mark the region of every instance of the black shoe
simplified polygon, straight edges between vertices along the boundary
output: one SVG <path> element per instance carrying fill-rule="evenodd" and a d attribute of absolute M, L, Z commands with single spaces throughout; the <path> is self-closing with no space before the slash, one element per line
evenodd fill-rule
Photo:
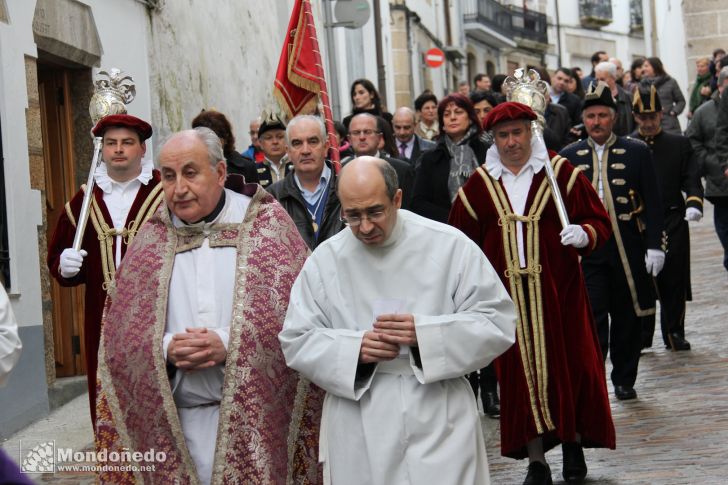
<path fill-rule="evenodd" d="M 665 348 L 670 348 L 674 351 L 683 351 L 690 350 L 691 346 L 689 342 L 683 337 L 677 333 L 672 333 L 668 334 L 669 345 Z"/>
<path fill-rule="evenodd" d="M 569 443 L 562 443 L 563 465 L 563 469 L 562 473 L 563 477 L 566 482 L 574 482 L 583 480 L 587 474 L 587 465 L 586 465 L 582 446 L 578 443 L 573 442 Z"/>
<path fill-rule="evenodd" d="M 492 418 L 498 418 L 500 414 L 500 405 L 498 395 L 496 391 L 486 392 L 482 395 L 483 400 L 483 404 L 484 410 L 487 415 Z"/>
<path fill-rule="evenodd" d="M 620 385 L 615 385 L 614 391 L 616 396 L 619 400 L 628 400 L 635 399 L 638 395 L 632 386 Z"/>
<path fill-rule="evenodd" d="M 553 483 L 551 475 L 550 467 L 546 464 L 536 461 L 529 464 L 527 475 L 522 485 L 552 485 Z"/>

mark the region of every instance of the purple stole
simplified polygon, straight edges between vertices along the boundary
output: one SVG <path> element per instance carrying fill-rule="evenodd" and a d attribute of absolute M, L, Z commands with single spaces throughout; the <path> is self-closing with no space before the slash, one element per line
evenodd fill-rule
<path fill-rule="evenodd" d="M 307 248 L 285 210 L 259 186 L 249 183 L 242 191 L 252 198 L 242 224 L 220 224 L 209 237 L 210 246 L 233 246 L 237 248 L 234 306 L 225 372 L 213 471 L 212 484 L 254 483 L 259 484 L 313 484 L 321 482 L 317 460 L 318 430 L 324 392 L 287 368 L 277 337 L 285 317 L 291 288 L 308 254 Z M 128 249 L 106 303 L 99 356 L 96 443 L 97 451 L 164 452 L 167 460 L 154 463 L 155 471 L 104 472 L 99 475 L 101 483 L 125 484 L 130 483 L 199 484 L 193 461 L 187 448 L 171 391 L 162 349 L 162 340 L 165 329 L 169 285 L 176 252 L 194 248 L 205 237 L 173 228 L 166 203 L 142 228 Z"/>

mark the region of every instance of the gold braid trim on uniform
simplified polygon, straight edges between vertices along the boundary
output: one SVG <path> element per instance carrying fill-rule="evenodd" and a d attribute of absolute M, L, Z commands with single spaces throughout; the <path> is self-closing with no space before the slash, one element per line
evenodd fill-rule
<path fill-rule="evenodd" d="M 77 223 L 70 206 L 70 202 L 65 203 L 65 210 L 66 214 L 69 219 L 69 220 L 74 227 L 77 227 Z"/>
<path fill-rule="evenodd" d="M 590 245 L 590 249 L 593 250 L 595 249 L 597 245 L 597 241 L 598 237 L 595 229 L 589 224 L 585 224 L 582 226 L 591 236 L 592 244 Z"/>
<path fill-rule="evenodd" d="M 685 202 L 688 203 L 686 202 L 694 201 L 698 203 L 702 206 L 703 205 L 703 201 L 700 197 L 696 196 L 690 196 L 686 198 Z"/>
<path fill-rule="evenodd" d="M 507 267 L 504 274 L 509 280 L 510 292 L 518 314 L 517 339 L 535 426 L 539 434 L 555 429 L 548 405 L 548 371 L 547 354 L 543 324 L 543 307 L 540 275 L 542 268 L 540 264 L 539 222 L 542 212 L 551 199 L 551 192 L 546 179 L 542 181 L 527 217 L 512 213 L 507 195 L 499 183 L 494 181 L 480 166 L 477 170 L 484 182 L 499 215 L 498 224 L 502 227 L 504 253 Z M 524 232 L 527 236 L 525 241 L 527 266 L 521 269 L 518 255 L 517 222 L 525 223 Z M 556 156 L 551 162 L 555 167 L 554 171 L 556 176 L 566 159 Z M 528 278 L 529 300 L 525 299 L 522 275 Z"/>
<path fill-rule="evenodd" d="M 89 217 L 96 231 L 100 245 L 100 252 L 104 282 L 101 287 L 107 292 L 113 285 L 116 268 L 113 244 L 116 236 L 121 236 L 124 244 L 129 245 L 133 240 L 140 227 L 152 216 L 162 202 L 163 196 L 161 184 L 157 184 L 151 191 L 142 204 L 136 218 L 130 221 L 127 227 L 121 230 L 117 230 L 106 223 L 102 212 L 95 197 L 93 197 Z"/>
<path fill-rule="evenodd" d="M 634 280 L 621 236 L 609 180 L 607 173 L 609 155 L 611 146 L 617 141 L 617 137 L 612 133 L 605 144 L 601 166 L 601 172 L 599 169 L 599 160 L 591 138 L 587 138 L 587 144 L 592 148 L 593 168 L 593 177 L 592 184 L 594 189 L 598 191 L 598 180 L 601 175 L 603 192 L 603 202 L 607 210 L 609 215 L 615 241 L 631 296 L 635 314 L 639 317 L 647 316 L 655 314 L 655 306 L 647 309 L 642 309 L 640 305 Z"/>
<path fill-rule="evenodd" d="M 469 202 L 465 193 L 461 186 L 458 190 L 458 195 L 463 204 L 463 205 L 472 218 L 477 221 L 478 219 L 477 215 Z"/>

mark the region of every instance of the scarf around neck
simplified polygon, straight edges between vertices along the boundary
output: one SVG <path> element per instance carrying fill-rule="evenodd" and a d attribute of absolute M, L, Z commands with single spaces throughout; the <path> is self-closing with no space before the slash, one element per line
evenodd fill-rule
<path fill-rule="evenodd" d="M 471 139 L 477 134 L 476 128 L 471 125 L 467 133 L 459 142 L 455 142 L 447 135 L 444 136 L 446 146 L 451 156 L 450 170 L 448 180 L 448 189 L 451 201 L 457 196 L 458 190 L 472 174 L 479 165 L 474 152 L 469 143 Z"/>

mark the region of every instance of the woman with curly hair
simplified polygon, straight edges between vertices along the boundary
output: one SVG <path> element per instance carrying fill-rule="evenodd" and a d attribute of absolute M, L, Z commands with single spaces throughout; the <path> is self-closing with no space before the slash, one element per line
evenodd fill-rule
<path fill-rule="evenodd" d="M 238 174 L 244 177 L 246 183 L 257 183 L 259 181 L 255 162 L 243 156 L 235 150 L 235 138 L 232 132 L 232 126 L 224 114 L 214 110 L 203 110 L 192 120 L 192 129 L 200 126 L 210 128 L 218 137 L 222 145 L 227 167 L 227 174 Z"/>

